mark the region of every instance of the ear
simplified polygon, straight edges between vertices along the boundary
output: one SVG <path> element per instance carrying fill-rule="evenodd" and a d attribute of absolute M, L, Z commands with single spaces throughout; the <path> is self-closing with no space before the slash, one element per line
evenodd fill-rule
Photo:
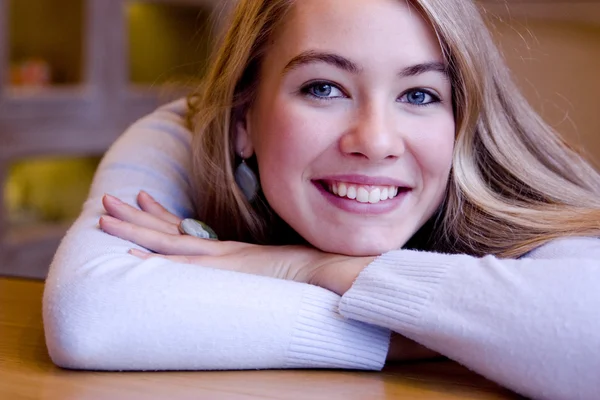
<path fill-rule="evenodd" d="M 251 135 L 251 126 L 249 123 L 250 111 L 248 110 L 243 113 L 240 117 L 236 119 L 235 124 L 235 131 L 234 135 L 235 145 L 235 151 L 238 156 L 243 155 L 244 159 L 251 157 L 254 153 L 254 149 L 252 144 Z"/>

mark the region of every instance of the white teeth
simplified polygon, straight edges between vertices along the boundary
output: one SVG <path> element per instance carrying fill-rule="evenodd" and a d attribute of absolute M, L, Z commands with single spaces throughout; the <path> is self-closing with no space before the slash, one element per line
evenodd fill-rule
<path fill-rule="evenodd" d="M 374 204 L 378 203 L 380 201 L 381 193 L 380 189 L 378 188 L 376 188 L 369 193 L 369 195 L 368 199 L 369 203 Z"/>
<path fill-rule="evenodd" d="M 368 186 L 369 187 L 344 183 L 333 182 L 329 187 L 331 193 L 340 197 L 345 197 L 363 203 L 377 204 L 379 202 L 394 198 L 398 194 L 399 188 L 395 186 L 382 186 L 378 187 Z"/>
<path fill-rule="evenodd" d="M 356 199 L 357 195 L 357 190 L 355 186 L 349 186 L 347 190 L 347 194 L 346 196 L 350 199 Z"/>
<path fill-rule="evenodd" d="M 380 196 L 380 200 L 383 201 L 388 199 L 389 197 L 388 192 L 389 192 L 387 187 L 384 187 L 381 191 Z"/>
<path fill-rule="evenodd" d="M 365 203 L 369 202 L 369 193 L 365 188 L 361 187 L 359 189 L 358 187 L 356 199 L 358 202 Z"/>

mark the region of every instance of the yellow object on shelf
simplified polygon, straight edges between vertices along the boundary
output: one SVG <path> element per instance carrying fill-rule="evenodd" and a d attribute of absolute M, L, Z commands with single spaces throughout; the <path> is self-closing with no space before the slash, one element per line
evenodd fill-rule
<path fill-rule="evenodd" d="M 92 179 L 98 163 L 98 157 L 88 158 L 47 158 L 24 160 L 18 161 L 11 166 L 4 188 L 4 197 L 7 210 L 9 223 L 19 225 L 24 225 L 42 221 L 52 222 L 73 220 L 80 213 L 82 205 L 87 196 Z"/>

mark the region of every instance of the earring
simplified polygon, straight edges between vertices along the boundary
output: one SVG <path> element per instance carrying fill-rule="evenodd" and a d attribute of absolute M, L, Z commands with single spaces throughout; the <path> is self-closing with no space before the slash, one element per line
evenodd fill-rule
<path fill-rule="evenodd" d="M 257 177 L 250 167 L 246 163 L 243 157 L 243 152 L 239 155 L 242 159 L 241 163 L 238 165 L 235 171 L 235 180 L 238 186 L 248 201 L 251 202 L 255 199 L 259 188 L 259 183 Z"/>

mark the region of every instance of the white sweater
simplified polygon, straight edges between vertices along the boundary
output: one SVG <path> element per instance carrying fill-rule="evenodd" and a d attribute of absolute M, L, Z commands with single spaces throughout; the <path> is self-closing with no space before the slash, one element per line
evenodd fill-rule
<path fill-rule="evenodd" d="M 133 244 L 100 231 L 97 221 L 102 214 L 101 196 L 109 192 L 134 206 L 136 195 L 142 188 L 180 217 L 191 216 L 189 149 L 191 135 L 183 124 L 184 100 L 167 105 L 134 124 L 109 150 L 100 166 L 81 215 L 66 235 L 51 266 L 44 296 L 44 319 L 48 349 L 55 364 L 66 368 L 108 370 L 184 370 L 301 368 L 381 369 L 387 355 L 390 331 L 398 332 L 521 394 L 540 399 L 600 399 L 600 240 L 593 238 L 562 239 L 542 247 L 517 261 L 401 250 L 385 253 L 362 272 L 350 290 L 343 297 L 311 285 L 172 262 L 160 259 L 141 260 L 126 253 Z"/>

